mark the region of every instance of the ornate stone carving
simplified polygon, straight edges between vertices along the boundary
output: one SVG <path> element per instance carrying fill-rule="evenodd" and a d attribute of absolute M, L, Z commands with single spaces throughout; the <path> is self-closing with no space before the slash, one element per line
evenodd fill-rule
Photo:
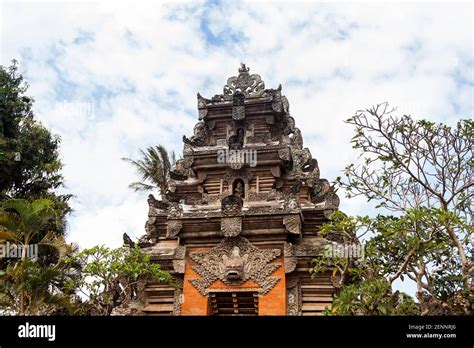
<path fill-rule="evenodd" d="M 282 89 L 281 83 L 278 88 L 278 89 L 272 91 L 273 93 L 272 109 L 276 112 L 280 113 L 281 112 L 283 111 L 282 99 L 281 92 L 281 87 Z"/>
<path fill-rule="evenodd" d="M 297 275 L 291 275 L 286 278 L 287 296 L 287 316 L 297 316 L 301 315 L 302 300 L 300 284 Z"/>
<path fill-rule="evenodd" d="M 292 211 L 299 208 L 300 207 L 299 200 L 299 196 L 300 190 L 302 186 L 302 182 L 301 180 L 297 180 L 291 187 L 289 191 L 282 195 L 283 197 L 283 209 L 287 210 Z"/>
<path fill-rule="evenodd" d="M 155 225 L 158 216 L 161 214 L 163 215 L 166 214 L 170 204 L 166 202 L 156 200 L 152 194 L 150 194 L 147 200 L 149 206 L 148 219 L 145 224 L 145 228 L 146 234 L 140 239 L 139 243 L 144 245 L 156 239 L 158 235 L 157 229 Z"/>
<path fill-rule="evenodd" d="M 198 119 L 200 120 L 204 119 L 207 115 L 208 113 L 208 109 L 206 108 L 204 109 L 199 109 L 198 112 Z"/>
<path fill-rule="evenodd" d="M 234 94 L 238 91 L 242 93 L 246 97 L 258 97 L 266 95 L 265 92 L 265 85 L 260 76 L 256 74 L 249 75 L 249 68 L 242 63 L 239 69 L 239 75 L 236 77 L 230 77 L 227 81 L 227 83 L 224 87 L 223 94 L 223 98 L 227 100 L 232 99 Z"/>
<path fill-rule="evenodd" d="M 180 159 L 176 161 L 175 168 L 174 170 L 170 171 L 170 176 L 172 179 L 182 181 L 180 180 L 185 180 L 189 177 L 195 178 L 197 176 L 196 175 L 192 169 L 192 165 L 194 161 L 194 159 L 192 155 L 185 155 L 184 159 Z"/>
<path fill-rule="evenodd" d="M 287 231 L 294 234 L 298 234 L 298 236 L 301 232 L 301 219 L 299 215 L 300 214 L 294 214 L 292 215 L 287 215 L 283 217 L 283 223 L 285 226 Z"/>
<path fill-rule="evenodd" d="M 306 177 L 305 182 L 308 187 L 313 188 L 319 181 L 320 177 L 320 173 L 318 165 L 317 160 L 312 158 L 308 162 L 303 168 L 303 172 L 306 173 Z"/>
<path fill-rule="evenodd" d="M 223 233 L 225 237 L 235 237 L 239 235 L 241 233 L 242 229 L 242 218 L 240 217 L 226 217 L 221 219 L 221 230 Z"/>
<path fill-rule="evenodd" d="M 231 217 L 240 214 L 241 210 L 242 210 L 243 202 L 242 198 L 234 195 L 229 195 L 225 197 L 224 197 L 221 202 L 221 208 L 223 215 Z"/>
<path fill-rule="evenodd" d="M 314 203 L 319 203 L 323 202 L 329 193 L 330 191 L 330 186 L 329 182 L 325 179 L 320 179 L 313 187 L 311 191 L 311 201 Z"/>
<path fill-rule="evenodd" d="M 197 93 L 198 109 L 205 108 L 207 107 L 207 104 L 208 100 L 207 100 L 203 97 L 199 94 L 201 93 Z"/>
<path fill-rule="evenodd" d="M 151 234 L 146 233 L 138 239 L 137 244 L 140 248 L 144 248 L 153 246 L 155 244 L 156 240 L 155 236 Z"/>
<path fill-rule="evenodd" d="M 234 106 L 232 112 L 232 116 L 234 120 L 241 120 L 245 118 L 245 106 L 243 105 L 241 106 Z"/>
<path fill-rule="evenodd" d="M 239 179 L 240 179 L 244 182 L 244 186 L 243 191 L 244 195 L 242 198 L 248 198 L 244 196 L 250 191 L 249 190 L 249 184 L 253 177 L 251 170 L 248 168 L 242 168 L 238 169 L 229 169 L 223 178 L 226 182 L 231 191 L 234 187 L 234 182 Z M 235 194 L 235 192 L 231 193 Z"/>
<path fill-rule="evenodd" d="M 194 151 L 193 150 L 191 145 L 186 143 L 184 143 L 183 150 L 183 155 L 185 158 L 189 156 L 193 156 Z"/>
<path fill-rule="evenodd" d="M 236 91 L 234 95 L 233 96 L 232 118 L 237 121 L 243 120 L 245 117 L 245 95 L 240 92 L 241 91 Z"/>
<path fill-rule="evenodd" d="M 290 150 L 289 148 L 279 149 L 278 154 L 279 158 L 283 160 L 284 161 L 291 161 L 291 157 Z"/>
<path fill-rule="evenodd" d="M 302 149 L 303 145 L 303 140 L 300 129 L 295 127 L 294 130 L 293 134 L 292 134 L 290 143 L 292 147 L 292 148 L 301 149 Z"/>
<path fill-rule="evenodd" d="M 183 136 L 183 142 L 191 146 L 197 147 L 200 146 L 204 146 L 209 145 L 209 141 L 210 139 L 209 135 L 209 131 L 206 124 L 204 122 L 200 121 L 195 126 L 193 131 L 194 135 L 189 139 L 185 136 Z"/>
<path fill-rule="evenodd" d="M 296 267 L 297 263 L 297 260 L 295 256 L 295 248 L 292 243 L 285 242 L 284 247 L 285 273 L 290 273 L 294 271 Z"/>
<path fill-rule="evenodd" d="M 225 283 L 230 285 L 241 284 L 248 280 L 253 280 L 261 287 L 260 294 L 265 294 L 269 292 L 279 280 L 280 278 L 269 276 L 282 265 L 270 262 L 279 256 L 282 252 L 278 249 L 266 249 L 262 250 L 254 246 L 245 238 L 239 236 L 226 238 L 218 245 L 206 253 L 190 253 L 191 259 L 197 264 L 192 267 L 194 271 L 203 278 L 190 280 L 191 284 L 203 295 L 207 295 L 209 286 L 219 279 Z"/>
<path fill-rule="evenodd" d="M 335 191 L 326 180 L 321 180 L 317 161 L 311 157 L 309 149 L 303 147 L 303 137 L 289 113 L 289 102 L 280 89 L 266 89 L 259 75 L 250 75 L 248 67 L 242 65 L 237 76 L 229 78 L 222 94 L 208 100 L 197 94 L 199 120 L 189 138 L 184 137 L 183 157 L 170 172 L 167 191 L 163 193 L 163 202 L 150 196 L 146 238 L 134 242 L 140 246 L 149 247 L 154 262 L 161 262 L 179 281 L 179 289 L 175 290 L 174 314 L 180 314 L 183 277 L 188 281 L 190 266 L 194 269 L 188 286 L 196 287 L 203 296 L 216 289 L 216 282 L 227 284 L 222 291 L 236 291 L 238 285 L 247 284 L 262 295 L 273 289 L 281 277 L 286 277 L 287 315 L 301 315 L 301 282 L 314 282 L 298 266 L 320 255 L 328 241 L 339 242 L 337 234 L 331 234 L 322 238 L 316 232 L 302 235 L 304 213 L 327 221 L 328 215 L 340 203 Z M 215 158 L 219 150 L 258 150 L 259 161 L 256 168 L 226 157 L 226 162 Z M 202 248 L 222 242 L 205 252 L 188 253 L 185 244 Z M 149 306 L 147 313 L 154 314 L 171 308 Z M 246 232 L 258 241 L 259 248 L 242 237 Z M 166 288 L 166 302 L 171 305 L 172 289 Z M 284 225 L 284 235 L 276 236 L 278 223 Z M 252 231 L 241 231 L 249 223 Z M 308 221 L 313 229 L 320 223 Z M 309 192 L 312 204 L 305 201 Z M 277 242 L 281 250 L 264 248 L 273 248 Z M 285 234 L 290 242 L 281 241 Z M 197 227 L 185 228 L 189 224 Z M 126 238 L 129 245 L 134 243 Z"/>
<path fill-rule="evenodd" d="M 207 100 L 204 98 L 198 93 L 197 96 L 198 103 L 198 107 L 199 117 L 198 115 L 199 120 L 200 120 L 204 119 L 207 115 L 208 111 L 207 106 Z"/>
<path fill-rule="evenodd" d="M 182 221 L 180 220 L 169 220 L 167 224 L 167 238 L 176 237 L 180 231 L 182 227 Z"/>
<path fill-rule="evenodd" d="M 300 149 L 295 148 L 291 148 L 291 155 L 293 162 L 293 166 L 292 170 L 296 173 L 300 173 L 304 170 L 303 169 L 306 164 L 311 158 L 311 154 L 308 148 Z"/>
<path fill-rule="evenodd" d="M 338 196 L 335 191 L 331 188 L 331 191 L 325 201 L 324 208 L 325 209 L 335 209 L 339 207 L 340 201 L 339 197 Z"/>
<path fill-rule="evenodd" d="M 182 208 L 179 202 L 170 202 L 170 205 L 168 211 L 168 217 L 171 218 L 177 218 L 181 217 L 182 213 Z"/>
<path fill-rule="evenodd" d="M 146 221 L 145 226 L 146 235 L 152 237 L 152 236 L 156 236 L 158 232 L 155 225 L 156 220 L 156 216 L 149 216 L 148 220 Z"/>
<path fill-rule="evenodd" d="M 263 135 L 254 135 L 247 137 L 246 144 L 268 144 L 271 142 L 271 138 L 269 133 L 267 133 Z"/>
<path fill-rule="evenodd" d="M 281 130 L 283 134 L 288 135 L 294 132 L 295 130 L 295 122 L 294 118 L 290 116 L 285 116 L 287 117 L 284 117 L 281 123 L 282 128 Z"/>
<path fill-rule="evenodd" d="M 285 114 L 289 114 L 289 102 L 286 96 L 282 96 L 282 101 L 283 111 Z"/>
<path fill-rule="evenodd" d="M 326 179 L 321 179 L 315 184 L 314 184 L 311 190 L 311 201 L 316 204 L 324 202 L 324 209 L 335 209 L 339 206 L 340 200 L 338 196 L 335 191 L 334 187 L 332 187 Z"/>
<path fill-rule="evenodd" d="M 184 274 L 185 270 L 185 260 L 186 246 L 182 245 L 178 245 L 176 249 L 175 250 L 173 257 L 173 270 L 178 273 L 180 274 Z"/>
<path fill-rule="evenodd" d="M 181 313 L 181 306 L 183 302 L 183 295 L 182 293 L 184 284 L 183 279 L 179 278 L 175 278 L 174 280 L 177 286 L 175 289 L 174 296 L 174 300 L 173 315 L 178 317 Z"/>
<path fill-rule="evenodd" d="M 215 204 L 219 202 L 222 202 L 222 199 L 230 194 L 229 190 L 225 189 L 222 194 L 209 194 L 207 198 L 208 204 Z"/>
<path fill-rule="evenodd" d="M 160 211 L 168 209 L 169 204 L 166 202 L 161 201 L 154 199 L 156 198 L 152 195 L 154 194 L 149 194 L 147 201 L 148 204 L 150 208 L 154 208 Z"/>
<path fill-rule="evenodd" d="M 260 192 L 258 193 L 253 190 L 250 190 L 247 197 L 248 201 L 264 201 L 268 200 L 269 193 L 267 192 Z"/>

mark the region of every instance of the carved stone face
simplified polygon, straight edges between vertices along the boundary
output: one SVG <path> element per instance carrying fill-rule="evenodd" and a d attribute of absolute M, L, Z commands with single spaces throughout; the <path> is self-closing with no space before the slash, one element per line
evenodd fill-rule
<path fill-rule="evenodd" d="M 243 200 L 239 197 L 233 195 L 229 195 L 229 196 L 224 197 L 221 203 L 221 207 L 223 215 L 228 216 L 234 216 L 238 215 L 241 211 L 242 210 Z"/>
<path fill-rule="evenodd" d="M 246 255 L 240 256 L 240 250 L 236 245 L 232 250 L 231 256 L 223 255 L 223 264 L 225 268 L 225 278 L 229 281 L 237 281 L 242 279 L 244 271 L 244 267 L 248 257 L 247 253 Z"/>
<path fill-rule="evenodd" d="M 195 125 L 194 130 L 194 135 L 195 137 L 200 139 L 205 137 L 206 135 L 206 128 L 204 123 L 203 122 L 199 122 Z"/>

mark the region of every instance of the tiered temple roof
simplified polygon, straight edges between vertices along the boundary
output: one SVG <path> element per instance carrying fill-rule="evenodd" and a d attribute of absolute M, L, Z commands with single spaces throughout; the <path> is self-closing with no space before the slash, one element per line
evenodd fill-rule
<path fill-rule="evenodd" d="M 172 272 L 182 287 L 174 296 L 173 304 L 160 303 L 162 284 L 148 284 L 145 313 L 206 314 L 209 307 L 198 309 L 197 297 L 213 302 L 214 314 L 219 312 L 219 297 L 214 291 L 237 291 L 252 289 L 261 302 L 261 310 L 254 309 L 261 314 L 304 314 L 319 313 L 331 301 L 333 289 L 327 277 L 311 278 L 308 271 L 311 260 L 319 255 L 326 244 L 336 242 L 331 236 L 324 238 L 318 235 L 320 227 L 339 204 L 339 199 L 328 180 L 321 179 L 317 160 L 313 158 L 309 149 L 304 147 L 302 134 L 291 114 L 288 100 L 282 93 L 282 87 L 267 89 L 260 76 L 251 73 L 244 63 L 238 70 L 238 75 L 228 79 L 222 93 L 209 99 L 197 94 L 198 121 L 191 137 L 183 136 L 184 147 L 183 156 L 170 173 L 167 192 L 162 195 L 163 201 L 149 195 L 149 216 L 146 226 L 146 234 L 138 244 L 148 248 L 156 261 Z M 277 291 L 283 291 L 284 300 L 278 312 L 265 312 L 264 296 L 277 296 Z M 196 299 L 184 300 L 180 297 L 183 291 Z M 305 306 L 304 297 L 321 300 L 311 302 Z"/>

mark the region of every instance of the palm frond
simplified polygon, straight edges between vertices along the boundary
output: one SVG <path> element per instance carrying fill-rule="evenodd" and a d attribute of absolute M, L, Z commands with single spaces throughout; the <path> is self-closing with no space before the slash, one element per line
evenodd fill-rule
<path fill-rule="evenodd" d="M 121 158 L 125 161 L 133 166 L 140 178 L 141 182 L 135 182 L 129 185 L 130 188 L 136 191 L 149 191 L 158 188 L 161 194 L 163 194 L 167 191 L 168 185 L 167 181 L 169 176 L 169 172 L 174 164 L 176 160 L 174 152 L 170 153 L 161 145 L 147 147 L 145 150 L 139 149 L 139 152 L 141 157 L 139 160 L 135 160 L 127 158 Z"/>
<path fill-rule="evenodd" d="M 156 188 L 156 186 L 150 185 L 140 182 L 135 182 L 130 184 L 129 183 L 129 188 L 133 189 L 135 192 L 142 191 L 150 191 Z"/>

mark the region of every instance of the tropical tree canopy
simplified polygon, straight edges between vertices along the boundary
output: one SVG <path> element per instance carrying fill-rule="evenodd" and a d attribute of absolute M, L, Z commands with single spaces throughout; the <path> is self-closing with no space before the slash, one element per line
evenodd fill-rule
<path fill-rule="evenodd" d="M 454 126 L 422 120 L 416 120 L 409 116 L 396 117 L 393 110 L 385 103 L 366 110 L 359 111 L 346 122 L 355 127 L 355 135 L 352 140 L 353 147 L 359 151 L 362 163 L 348 165 L 344 171 L 344 178 L 338 178 L 338 184 L 346 190 L 348 197 L 363 196 L 369 201 L 376 201 L 378 214 L 374 217 L 365 216 L 349 217 L 339 213 L 334 214 L 332 221 L 322 228 L 322 234 L 334 231 L 341 233 L 347 243 L 360 243 L 363 236 L 366 241 L 364 258 L 356 260 L 326 257 L 314 260 L 313 272 L 321 272 L 329 267 L 333 267 L 341 291 L 333 309 L 335 313 L 346 314 L 352 311 L 368 314 L 389 312 L 388 307 L 382 309 L 376 306 L 360 309 L 351 308 L 351 303 L 361 303 L 361 294 L 370 289 L 379 292 L 380 306 L 393 296 L 391 286 L 395 280 L 411 279 L 416 285 L 416 296 L 421 314 L 467 314 L 471 312 L 469 300 L 472 285 L 473 267 L 473 244 L 472 205 L 474 190 L 474 144 L 472 120 L 461 120 Z M 400 314 L 396 305 L 390 313 Z M 411 305 L 403 310 L 414 309 Z"/>
<path fill-rule="evenodd" d="M 144 151 L 140 149 L 141 159 L 137 160 L 133 160 L 128 158 L 123 158 L 121 159 L 133 165 L 140 177 L 140 181 L 131 183 L 129 187 L 136 191 L 150 191 L 157 189 L 164 200 L 165 198 L 165 194 L 168 188 L 168 183 L 169 173 L 176 160 L 174 152 L 169 153 L 161 144 L 153 147 L 149 147 Z"/>
<path fill-rule="evenodd" d="M 0 304 L 2 312 L 22 315 L 27 314 L 45 314 L 54 309 L 66 309 L 70 312 L 74 312 L 74 307 L 61 285 L 61 279 L 64 275 L 65 266 L 64 257 L 75 251 L 75 246 L 66 243 L 63 236 L 59 235 L 52 231 L 45 232 L 44 228 L 51 224 L 57 217 L 53 201 L 46 199 L 40 199 L 30 202 L 19 199 L 11 199 L 0 203 L 0 243 L 8 246 L 10 250 L 20 250 L 17 255 L 8 255 L 0 260 Z M 29 255 L 30 251 L 34 251 L 34 255 Z"/>
<path fill-rule="evenodd" d="M 71 195 L 57 194 L 55 190 L 63 186 L 62 165 L 59 153 L 60 138 L 52 133 L 36 120 L 32 109 L 34 99 L 26 95 L 28 85 L 24 80 L 22 75 L 18 73 L 17 64 L 14 60 L 12 66 L 8 67 L 0 66 L 0 200 L 11 198 L 29 199 L 48 198 L 52 201 L 61 221 L 58 225 L 48 227 L 53 228 L 59 233 L 64 234 L 66 226 L 66 216 L 71 210 L 68 204 Z"/>

